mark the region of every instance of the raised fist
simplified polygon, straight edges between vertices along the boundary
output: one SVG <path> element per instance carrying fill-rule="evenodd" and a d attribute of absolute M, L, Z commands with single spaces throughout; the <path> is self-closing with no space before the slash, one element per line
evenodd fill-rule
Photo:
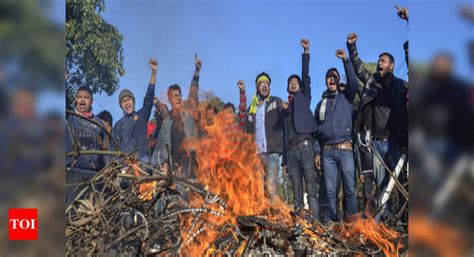
<path fill-rule="evenodd" d="M 245 84 L 243 80 L 238 80 L 237 85 L 240 90 L 243 91 L 245 90 Z"/>
<path fill-rule="evenodd" d="M 156 59 L 153 58 L 149 60 L 149 65 L 151 69 L 151 70 L 156 72 L 158 68 L 158 63 Z"/>
<path fill-rule="evenodd" d="M 397 10 L 397 15 L 402 19 L 408 21 L 408 10 L 406 8 L 400 7 L 399 7 L 395 5 L 395 7 Z"/>
<path fill-rule="evenodd" d="M 196 52 L 195 57 L 195 66 L 197 70 L 200 70 L 202 66 L 202 62 L 198 56 Z"/>
<path fill-rule="evenodd" d="M 338 49 L 336 52 L 336 56 L 341 59 L 344 60 L 347 58 L 345 51 L 342 49 Z"/>
<path fill-rule="evenodd" d="M 357 34 L 353 33 L 350 33 L 347 38 L 347 42 L 348 44 L 352 44 L 356 42 L 358 37 L 357 38 Z"/>
<path fill-rule="evenodd" d="M 310 41 L 307 39 L 301 39 L 300 42 L 301 46 L 305 49 L 308 49 L 310 45 Z"/>

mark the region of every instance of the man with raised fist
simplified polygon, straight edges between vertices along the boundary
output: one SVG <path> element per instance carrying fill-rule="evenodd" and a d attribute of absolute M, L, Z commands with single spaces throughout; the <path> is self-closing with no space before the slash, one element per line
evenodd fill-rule
<path fill-rule="evenodd" d="M 345 214 L 347 219 L 358 213 L 355 192 L 355 168 L 353 155 L 352 134 L 352 125 L 353 103 L 358 84 L 357 78 L 353 67 L 348 57 L 343 49 L 337 49 L 336 55 L 343 63 L 347 80 L 347 86 L 340 82 L 340 75 L 336 68 L 329 68 L 326 73 L 326 91 L 323 91 L 322 100 L 318 103 L 314 114 L 318 129 L 314 146 L 315 150 L 315 164 L 318 169 L 322 168 L 325 190 L 324 194 L 328 203 L 328 219 L 331 221 L 338 221 L 337 212 L 338 176 L 342 176 L 343 190 L 344 188 Z M 342 91 L 341 87 L 346 87 Z"/>
<path fill-rule="evenodd" d="M 379 55 L 376 73 L 371 73 L 365 68 L 359 56 L 356 45 L 357 37 L 356 33 L 350 33 L 347 38 L 347 46 L 350 54 L 350 58 L 359 79 L 365 86 L 358 91 L 361 97 L 358 109 L 357 117 L 354 126 L 355 132 L 366 134 L 369 142 L 364 142 L 371 144 L 373 148 L 373 168 L 375 181 L 379 189 L 379 192 L 383 192 L 387 185 L 390 177 L 380 159 L 387 163 L 388 167 L 393 170 L 401 155 L 402 151 L 406 151 L 408 144 L 407 92 L 408 88 L 407 82 L 397 77 L 393 74 L 395 62 L 394 58 L 390 53 L 384 52 Z M 389 214 L 385 210 L 384 214 Z"/>
<path fill-rule="evenodd" d="M 119 104 L 123 112 L 123 117 L 115 123 L 113 130 L 113 135 L 121 151 L 128 153 L 138 150 L 135 155 L 138 158 L 146 162 L 150 161 L 149 160 L 147 136 L 147 126 L 151 113 L 155 93 L 156 75 L 158 67 L 158 62 L 154 59 L 149 59 L 149 66 L 151 70 L 151 75 L 146 94 L 143 101 L 143 105 L 137 112 L 135 109 L 135 97 L 132 91 L 125 89 L 122 90 L 119 95 Z"/>
<path fill-rule="evenodd" d="M 314 166 L 313 138 L 312 134 L 316 131 L 317 127 L 310 108 L 311 100 L 311 82 L 309 74 L 309 61 L 310 57 L 309 53 L 310 41 L 306 39 L 302 39 L 300 43 L 304 50 L 302 57 L 302 73 L 300 78 L 297 74 L 289 75 L 287 82 L 287 91 L 289 94 L 289 107 L 288 109 L 289 115 L 285 120 L 283 166 L 285 164 L 292 182 L 294 197 L 294 208 L 297 215 L 303 214 L 303 203 L 304 187 L 308 195 L 308 201 L 312 217 L 319 220 L 319 207 L 317 191 L 318 190 L 317 175 Z M 304 179 L 305 187 L 303 184 Z"/>

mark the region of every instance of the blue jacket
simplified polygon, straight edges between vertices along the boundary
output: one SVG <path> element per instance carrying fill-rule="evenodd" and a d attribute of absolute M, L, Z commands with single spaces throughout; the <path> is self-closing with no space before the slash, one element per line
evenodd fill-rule
<path fill-rule="evenodd" d="M 314 143 L 314 150 L 316 154 L 321 154 L 321 145 L 328 144 L 335 144 L 347 141 L 351 141 L 353 124 L 352 119 L 354 109 L 352 105 L 357 90 L 358 84 L 356 73 L 349 59 L 343 60 L 347 83 L 347 88 L 334 97 L 333 108 L 326 107 L 324 122 L 319 119 L 319 109 L 322 101 L 319 102 L 315 110 L 315 117 L 318 128 L 316 135 L 316 139 Z"/>
<path fill-rule="evenodd" d="M 119 145 L 119 149 L 125 153 L 129 153 L 137 149 L 139 149 L 137 153 L 139 158 L 148 157 L 147 128 L 148 121 L 151 115 L 151 111 L 153 106 L 153 100 L 155 93 L 155 85 L 149 84 L 143 103 L 143 107 L 141 109 L 130 114 L 125 114 L 120 120 L 115 123 L 113 130 L 113 136 Z"/>
<path fill-rule="evenodd" d="M 85 119 L 72 115 L 68 115 L 66 121 L 66 138 L 65 142 L 66 154 L 74 151 L 87 150 L 101 150 L 100 139 L 105 138 L 105 132 L 99 127 Z M 103 155 L 85 155 L 72 156 L 66 156 L 66 167 L 73 167 L 85 170 L 98 171 L 103 168 L 105 164 Z M 95 116 L 90 118 L 104 127 L 102 120 Z"/>

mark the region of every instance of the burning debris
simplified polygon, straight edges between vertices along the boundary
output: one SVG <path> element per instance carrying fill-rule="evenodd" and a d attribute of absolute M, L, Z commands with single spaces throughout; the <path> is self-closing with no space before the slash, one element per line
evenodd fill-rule
<path fill-rule="evenodd" d="M 184 178 L 165 173 L 161 169 L 152 167 L 116 152 L 113 160 L 92 179 L 89 187 L 83 190 L 66 210 L 66 251 L 68 255 L 101 254 L 121 255 L 196 256 L 342 256 L 372 255 L 399 256 L 406 240 L 406 230 L 396 231 L 370 218 L 358 217 L 347 223 L 324 226 L 317 221 L 294 215 L 291 206 L 279 199 L 270 199 L 265 196 L 263 184 L 263 169 L 255 152 L 254 145 L 249 135 L 229 127 L 229 118 L 224 114 L 218 116 L 214 125 L 208 128 L 208 137 L 188 142 L 186 146 L 195 151 L 198 166 L 194 170 L 194 178 Z M 143 176 L 144 170 L 152 170 L 152 176 Z"/>

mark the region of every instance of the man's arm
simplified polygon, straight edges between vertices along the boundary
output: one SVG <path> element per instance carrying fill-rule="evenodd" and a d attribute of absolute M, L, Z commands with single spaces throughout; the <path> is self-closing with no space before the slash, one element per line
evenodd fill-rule
<path fill-rule="evenodd" d="M 345 72 L 347 81 L 347 88 L 343 91 L 344 95 L 351 104 L 354 100 L 355 94 L 358 89 L 358 82 L 356 74 L 352 64 L 343 49 L 338 49 L 336 52 L 336 56 L 342 60 L 343 62 Z M 362 89 L 363 88 L 360 88 L 360 94 Z"/>
<path fill-rule="evenodd" d="M 144 98 L 143 105 L 143 109 L 145 112 L 145 116 L 146 120 L 150 120 L 149 119 L 153 105 L 153 101 L 155 93 L 156 75 L 158 67 L 158 64 L 156 59 L 150 59 L 149 62 L 149 66 L 151 70 L 151 75 L 149 83 L 146 94 Z"/>
<path fill-rule="evenodd" d="M 152 157 L 152 164 L 155 165 L 163 165 L 167 162 L 169 158 L 168 153 L 168 148 L 167 143 L 168 145 L 167 137 L 169 136 L 165 126 L 161 126 L 157 141 Z"/>
<path fill-rule="evenodd" d="M 153 104 L 154 104 L 156 111 L 155 119 L 157 124 L 152 136 L 153 140 L 155 140 L 158 138 L 159 132 L 161 128 L 164 118 L 168 113 L 169 112 L 167 106 L 159 101 L 157 97 L 155 97 L 154 100 Z"/>
<path fill-rule="evenodd" d="M 195 58 L 195 70 L 191 84 L 188 98 L 190 106 L 194 112 L 198 106 L 199 104 L 198 94 L 199 88 L 199 83 L 200 71 L 202 66 L 202 62 L 198 57 L 196 53 Z"/>
<path fill-rule="evenodd" d="M 237 83 L 239 90 L 240 94 L 239 101 L 239 108 L 238 112 L 239 122 L 239 127 L 244 131 L 246 130 L 247 112 L 246 99 L 245 84 L 243 80 L 239 80 Z"/>
<path fill-rule="evenodd" d="M 302 47 L 304 48 L 304 52 L 302 55 L 302 82 L 301 89 L 304 95 L 310 96 L 311 98 L 311 91 L 310 84 L 311 82 L 309 74 L 309 63 L 310 57 L 309 53 L 310 41 L 306 39 L 302 39 L 300 42 Z"/>
<path fill-rule="evenodd" d="M 362 82 L 365 85 L 372 74 L 364 67 L 363 63 L 360 58 L 356 47 L 357 35 L 354 33 L 352 33 L 348 35 L 347 40 L 347 46 L 349 53 L 350 58 L 356 72 L 357 76 Z"/>

